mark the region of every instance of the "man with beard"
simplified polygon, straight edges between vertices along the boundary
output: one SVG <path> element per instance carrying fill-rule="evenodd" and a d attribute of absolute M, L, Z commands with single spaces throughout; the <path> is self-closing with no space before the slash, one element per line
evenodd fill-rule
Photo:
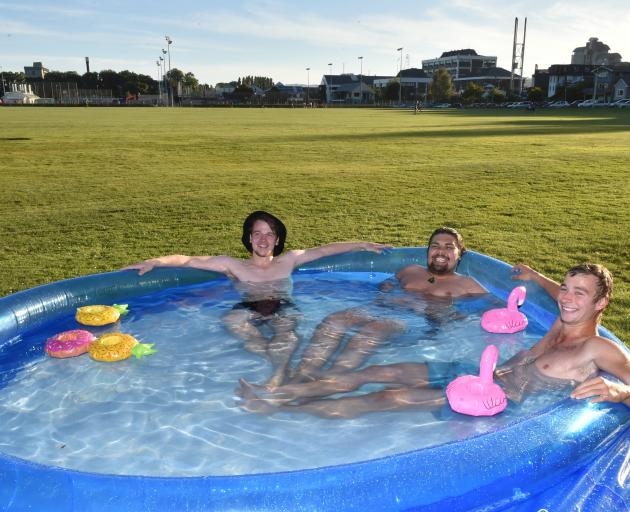
<path fill-rule="evenodd" d="M 400 270 L 395 276 L 405 294 L 388 297 L 382 296 L 376 304 L 407 308 L 425 316 L 431 327 L 430 334 L 434 334 L 446 318 L 453 318 L 452 298 L 487 294 L 486 290 L 472 278 L 455 273 L 457 266 L 466 249 L 461 234 L 451 227 L 439 227 L 430 235 L 427 252 L 427 268 L 420 265 L 409 265 Z M 298 382 L 315 379 L 322 369 L 332 373 L 356 369 L 388 338 L 404 330 L 403 322 L 370 313 L 363 308 L 354 308 L 336 312 L 329 315 L 319 324 L 303 354 L 301 361 L 293 373 L 292 380 Z M 381 283 L 380 290 L 388 292 L 396 286 L 394 278 Z M 342 350 L 338 352 L 344 341 L 347 340 Z"/>
<path fill-rule="evenodd" d="M 433 232 L 429 238 L 427 258 L 427 268 L 417 265 L 409 265 L 400 270 L 395 276 L 403 290 L 411 292 L 416 292 L 429 296 L 450 298 L 487 293 L 485 289 L 471 277 L 464 276 L 456 273 L 457 266 L 466 249 L 461 234 L 453 228 L 447 227 L 440 227 Z M 391 282 L 387 281 L 382 287 L 383 291 L 387 291 L 391 286 Z"/>

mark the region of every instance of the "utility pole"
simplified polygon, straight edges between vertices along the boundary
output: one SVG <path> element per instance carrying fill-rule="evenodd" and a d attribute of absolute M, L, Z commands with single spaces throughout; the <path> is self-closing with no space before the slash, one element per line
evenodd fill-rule
<path fill-rule="evenodd" d="M 401 47 L 396 50 L 400 52 L 400 61 L 399 80 L 399 105 L 402 104 L 402 53 L 403 47 Z"/>

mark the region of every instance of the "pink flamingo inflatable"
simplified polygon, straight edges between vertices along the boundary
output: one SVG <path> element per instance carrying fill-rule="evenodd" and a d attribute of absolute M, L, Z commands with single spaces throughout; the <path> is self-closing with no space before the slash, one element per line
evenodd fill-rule
<path fill-rule="evenodd" d="M 526 296 L 526 289 L 522 286 L 518 286 L 513 289 L 508 298 L 507 308 L 498 308 L 487 311 L 482 315 L 481 322 L 482 329 L 494 333 L 514 333 L 522 330 L 526 328 L 528 324 L 528 320 L 526 316 L 518 310 L 518 306 L 522 305 Z"/>
<path fill-rule="evenodd" d="M 458 377 L 447 386 L 446 393 L 449 404 L 454 411 L 464 414 L 475 416 L 491 416 L 497 414 L 505 409 L 507 405 L 507 397 L 501 387 L 493 382 L 493 374 L 498 358 L 499 352 L 496 346 L 490 345 L 484 349 L 481 358 L 479 376 L 467 375 Z"/>

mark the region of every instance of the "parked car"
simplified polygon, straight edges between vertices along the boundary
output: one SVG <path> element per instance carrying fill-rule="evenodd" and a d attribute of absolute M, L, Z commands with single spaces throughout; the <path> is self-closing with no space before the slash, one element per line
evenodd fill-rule
<path fill-rule="evenodd" d="M 589 99 L 582 102 L 577 105 L 578 108 L 586 108 L 603 107 L 608 106 L 608 103 L 603 100 L 599 100 Z"/>
<path fill-rule="evenodd" d="M 616 101 L 609 104 L 610 107 L 623 108 L 630 108 L 630 99 L 620 99 Z"/>
<path fill-rule="evenodd" d="M 566 108 L 571 106 L 569 102 L 562 100 L 558 100 L 560 101 L 556 101 L 548 105 L 549 108 Z"/>
<path fill-rule="evenodd" d="M 432 105 L 432 108 L 451 108 L 451 104 L 449 103 L 440 103 Z"/>
<path fill-rule="evenodd" d="M 526 109 L 531 108 L 531 103 L 527 101 L 523 101 L 521 102 L 514 102 L 508 105 L 507 108 L 514 109 Z"/>

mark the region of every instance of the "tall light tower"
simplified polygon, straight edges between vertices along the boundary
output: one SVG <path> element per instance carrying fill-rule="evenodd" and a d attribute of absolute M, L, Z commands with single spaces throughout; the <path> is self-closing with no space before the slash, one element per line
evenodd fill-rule
<path fill-rule="evenodd" d="M 306 68 L 307 74 L 307 99 L 306 97 L 307 106 L 310 106 L 310 95 L 309 97 L 310 91 L 310 67 L 308 67 Z"/>
<path fill-rule="evenodd" d="M 166 83 L 165 62 L 163 57 L 159 55 L 159 60 L 162 69 L 160 86 L 160 96 L 163 93 L 167 94 Z M 166 54 L 166 50 L 161 49 L 164 55 Z M 163 105 L 163 103 L 161 100 L 161 105 Z"/>
<path fill-rule="evenodd" d="M 520 97 L 522 93 L 524 80 L 523 73 L 523 68 L 525 48 L 525 43 L 527 23 L 527 17 L 524 21 L 523 39 L 522 43 L 518 43 L 518 17 L 516 17 L 514 24 L 514 34 L 513 45 L 512 60 L 510 82 L 510 94 L 513 94 L 514 88 L 513 89 L 514 74 L 515 70 L 519 69 L 520 65 L 520 83 L 518 92 Z M 566 82 L 565 84 L 565 90 L 566 88 Z"/>
<path fill-rule="evenodd" d="M 158 83 L 159 101 L 160 106 L 162 102 L 162 96 L 161 77 L 161 64 L 160 60 L 161 58 L 160 56 L 156 62 L 158 69 L 158 80 L 157 85 Z"/>
<path fill-rule="evenodd" d="M 332 102 L 332 63 L 329 63 L 328 65 L 330 70 L 330 74 L 329 93 L 329 102 L 333 103 Z"/>
<path fill-rule="evenodd" d="M 174 105 L 174 102 L 172 86 L 170 81 L 171 79 L 170 73 L 171 71 L 171 65 L 170 46 L 173 42 L 170 37 L 166 34 L 165 39 L 167 43 L 168 57 L 168 72 L 169 84 L 169 88 L 171 103 L 171 107 L 175 106 Z"/>
<path fill-rule="evenodd" d="M 399 81 L 399 106 L 402 102 L 402 55 L 403 47 L 401 47 L 396 50 L 400 52 L 400 62 Z"/>
<path fill-rule="evenodd" d="M 360 62 L 360 104 L 364 103 L 363 102 L 363 96 L 362 77 L 362 70 L 363 56 L 359 56 L 358 59 Z"/>

